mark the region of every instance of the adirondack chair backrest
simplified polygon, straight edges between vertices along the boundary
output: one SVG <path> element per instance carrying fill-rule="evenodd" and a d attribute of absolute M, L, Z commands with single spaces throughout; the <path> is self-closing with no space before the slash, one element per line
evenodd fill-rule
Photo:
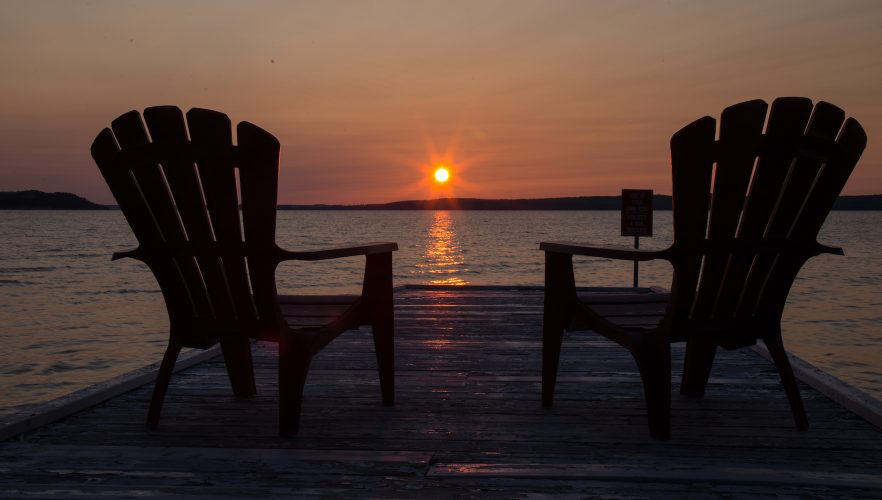
<path fill-rule="evenodd" d="M 121 116 L 99 134 L 92 146 L 92 154 L 140 245 L 134 256 L 144 261 L 154 273 L 166 302 L 173 335 L 186 345 L 198 347 L 213 343 L 219 335 L 253 334 L 254 327 L 277 325 L 280 320 L 275 298 L 274 270 L 276 263 L 275 227 L 280 144 L 271 134 L 247 122 L 237 125 L 238 146 L 233 145 L 230 120 L 225 114 L 203 109 L 191 109 L 185 117 L 177 107 L 162 106 L 145 109 L 142 120 L 138 112 L 132 111 Z"/>
<path fill-rule="evenodd" d="M 767 328 L 778 324 L 791 286 L 803 263 L 821 251 L 816 241 L 817 234 L 866 145 L 866 135 L 857 120 L 845 118 L 843 110 L 823 101 L 814 106 L 808 98 L 781 98 L 774 101 L 766 124 L 767 104 L 759 99 L 729 107 L 722 113 L 718 141 L 715 137 L 716 121 L 710 117 L 701 118 L 676 133 L 671 140 L 672 164 L 675 273 L 669 315 L 676 327 L 671 331 L 687 337 L 694 330 L 713 330 L 723 333 L 723 346 L 730 347 L 753 344 Z"/>

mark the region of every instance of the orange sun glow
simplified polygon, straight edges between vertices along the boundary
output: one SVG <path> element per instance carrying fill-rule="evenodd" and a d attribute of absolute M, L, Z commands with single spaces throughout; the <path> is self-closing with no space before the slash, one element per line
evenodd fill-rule
<path fill-rule="evenodd" d="M 439 183 L 443 183 L 447 182 L 450 176 L 450 173 L 448 169 L 442 166 L 435 169 L 433 176 L 434 176 L 435 181 Z"/>

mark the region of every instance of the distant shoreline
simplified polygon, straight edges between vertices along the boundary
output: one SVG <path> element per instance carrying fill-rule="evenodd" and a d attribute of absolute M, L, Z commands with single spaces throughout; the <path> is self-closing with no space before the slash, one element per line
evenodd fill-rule
<path fill-rule="evenodd" d="M 342 205 L 334 204 L 292 205 L 278 205 L 279 210 L 461 210 L 478 211 L 489 210 L 524 211 L 621 211 L 621 196 L 586 196 L 579 197 L 520 199 L 446 198 L 431 200 L 413 200 L 379 204 Z M 858 195 L 854 196 L 839 196 L 832 210 L 882 210 L 882 195 Z M 671 195 L 653 195 L 653 209 L 657 211 L 670 211 L 672 206 Z"/>
<path fill-rule="evenodd" d="M 94 203 L 75 194 L 64 192 L 47 193 L 35 190 L 0 192 L 0 209 L 13 210 L 106 210 L 111 207 Z"/>
<path fill-rule="evenodd" d="M 443 198 L 430 200 L 410 200 L 376 204 L 306 204 L 302 205 L 282 204 L 277 206 L 279 210 L 339 211 L 386 210 L 441 210 L 486 211 L 491 210 L 514 211 L 617 211 L 621 209 L 621 196 L 582 196 L 578 197 L 520 199 Z M 0 192 L 0 210 L 97 210 L 118 209 L 117 205 L 100 205 L 71 193 L 46 193 L 33 190 L 12 192 Z M 882 210 L 882 194 L 839 196 L 832 210 L 855 211 L 869 211 Z M 653 200 L 653 209 L 659 211 L 670 211 L 672 203 L 670 195 L 654 195 Z"/>

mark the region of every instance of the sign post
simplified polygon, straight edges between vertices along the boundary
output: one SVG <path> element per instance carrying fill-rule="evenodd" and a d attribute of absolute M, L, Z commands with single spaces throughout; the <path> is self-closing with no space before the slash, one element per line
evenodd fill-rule
<path fill-rule="evenodd" d="M 639 236 L 652 237 L 653 210 L 652 206 L 653 190 L 641 189 L 622 189 L 621 236 L 634 236 L 634 248 L 639 249 Z M 633 284 L 634 288 L 638 288 L 638 261 L 634 260 L 634 275 Z"/>

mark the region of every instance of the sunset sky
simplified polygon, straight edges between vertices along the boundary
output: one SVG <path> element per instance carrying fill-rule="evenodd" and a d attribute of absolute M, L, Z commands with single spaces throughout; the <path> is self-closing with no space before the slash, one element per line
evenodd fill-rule
<path fill-rule="evenodd" d="M 882 194 L 882 1 L 644 1 L 361 1 L 345 2 L 111 1 L 1 1 L 0 9 L 0 190 L 71 191 L 103 204 L 114 202 L 88 152 L 95 135 L 122 112 L 162 104 L 215 109 L 266 128 L 282 141 L 280 203 L 368 203 L 447 196 L 510 198 L 617 194 L 623 188 L 650 188 L 670 194 L 668 142 L 672 133 L 693 120 L 747 99 L 794 95 L 830 101 L 861 121 L 869 135 L 867 151 L 845 190 L 845 194 Z M 452 177 L 443 189 L 432 186 L 430 168 L 437 162 L 449 166 Z"/>

